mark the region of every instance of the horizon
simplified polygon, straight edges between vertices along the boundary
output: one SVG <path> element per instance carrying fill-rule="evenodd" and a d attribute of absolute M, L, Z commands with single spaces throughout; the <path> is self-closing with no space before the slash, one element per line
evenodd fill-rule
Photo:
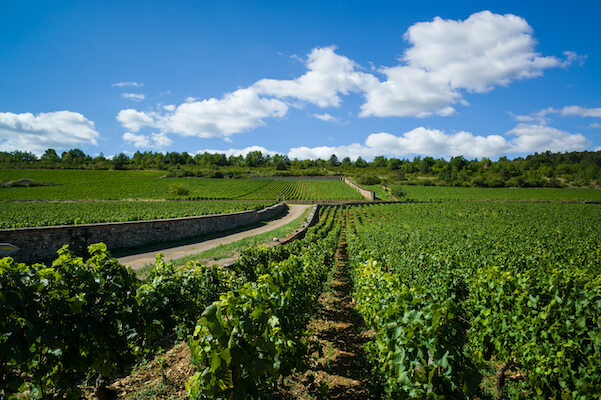
<path fill-rule="evenodd" d="M 40 156 L 50 147 L 60 153 L 76 147 L 93 156 L 125 154 L 131 157 L 136 151 L 241 154 L 259 150 L 265 155 L 283 154 L 292 159 L 327 159 L 333 154 L 342 158 L 372 160 L 376 156 L 404 159 L 419 157 L 481 159 L 518 158 L 540 152 L 601 151 L 601 82 L 595 73 L 601 69 L 601 48 L 595 43 L 601 29 L 595 20 L 601 5 L 584 2 L 546 4 L 545 9 L 521 2 L 464 2 L 460 5 L 441 2 L 434 7 L 383 2 L 332 4 L 309 2 L 290 6 L 271 1 L 253 5 L 231 2 L 208 4 L 185 2 L 172 6 L 159 2 L 52 3 L 14 1 L 0 4 L 0 75 L 0 151 L 28 151 Z"/>

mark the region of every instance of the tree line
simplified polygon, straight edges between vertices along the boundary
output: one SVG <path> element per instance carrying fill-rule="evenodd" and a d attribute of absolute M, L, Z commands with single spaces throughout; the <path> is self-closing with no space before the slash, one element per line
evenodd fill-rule
<path fill-rule="evenodd" d="M 370 162 L 360 157 L 353 161 L 348 156 L 340 160 L 335 154 L 326 160 L 291 160 L 288 156 L 279 154 L 271 155 L 256 151 L 249 152 L 246 156 L 227 155 L 220 153 L 200 153 L 193 155 L 186 152 L 136 152 L 131 156 L 121 153 L 109 159 L 102 154 L 93 157 L 78 149 L 72 149 L 59 154 L 53 149 L 48 149 L 39 157 L 32 153 L 22 151 L 0 152 L 0 168 L 92 169 L 137 170 L 141 169 L 164 170 L 171 176 L 191 176 L 221 178 L 230 178 L 256 176 L 313 176 L 346 175 L 356 177 L 360 183 L 367 185 L 382 183 L 389 184 L 410 184 L 495 187 L 543 187 L 586 186 L 601 187 L 601 151 L 593 152 L 588 151 L 559 153 L 545 152 L 512 159 L 503 156 L 496 161 L 485 158 L 469 160 L 460 155 L 449 159 L 417 156 L 411 159 L 377 156 Z"/>

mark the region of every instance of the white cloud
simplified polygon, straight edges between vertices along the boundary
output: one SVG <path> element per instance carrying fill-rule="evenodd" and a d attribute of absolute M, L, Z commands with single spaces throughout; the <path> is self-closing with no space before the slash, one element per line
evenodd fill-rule
<path fill-rule="evenodd" d="M 153 112 L 148 113 L 139 111 L 132 109 L 126 109 L 120 111 L 116 117 L 123 127 L 133 132 L 138 132 L 141 128 L 146 127 L 156 127 L 161 116 Z"/>
<path fill-rule="evenodd" d="M 435 114 L 445 116 L 454 113 L 452 105 L 458 102 L 463 103 L 462 91 L 482 93 L 488 92 L 498 85 L 507 85 L 514 80 L 540 76 L 545 69 L 569 64 L 578 57 L 572 52 L 565 53 L 567 58 L 564 62 L 554 57 L 544 57 L 533 50 L 536 44 L 532 29 L 523 18 L 510 14 L 502 15 L 484 11 L 472 15 L 466 20 L 444 20 L 438 17 L 431 21 L 412 25 L 403 37 L 411 44 L 400 59 L 403 65 L 380 68 L 380 72 L 387 76 L 385 81 L 366 91 L 366 102 L 362 107 L 361 116 L 424 116 Z"/>
<path fill-rule="evenodd" d="M 265 124 L 262 118 L 273 117 L 283 117 L 287 112 L 288 108 L 286 104 L 276 99 L 268 99 L 259 97 L 253 89 L 247 88 L 226 94 L 222 99 L 211 99 L 180 104 L 173 113 L 163 118 L 164 131 L 180 133 L 185 136 L 194 136 L 205 138 L 227 136 L 254 128 Z"/>
<path fill-rule="evenodd" d="M 578 106 L 573 105 L 571 106 L 565 106 L 559 111 L 561 115 L 566 116 L 594 117 L 601 118 L 601 107 L 595 108 L 586 108 Z"/>
<path fill-rule="evenodd" d="M 291 159 L 297 158 L 298 159 L 321 159 L 325 160 L 329 159 L 332 154 L 334 154 L 339 158 L 349 157 L 355 161 L 358 157 L 367 158 L 372 158 L 380 154 L 377 149 L 362 145 L 358 143 L 354 143 L 350 145 L 334 146 L 322 146 L 310 148 L 305 146 L 293 148 L 288 152 L 288 157 Z"/>
<path fill-rule="evenodd" d="M 466 21 L 446 20 L 436 17 L 433 21 L 414 24 L 405 34 L 405 38 L 412 46 L 404 53 L 403 60 L 409 65 L 441 75 L 455 88 L 462 88 L 476 92 L 488 92 L 496 85 L 507 85 L 511 80 L 539 76 L 544 69 L 559 66 L 560 62 L 556 57 L 542 57 L 534 51 L 536 41 L 533 36 L 533 30 L 523 18 L 510 14 L 501 15 L 485 11 L 473 14 Z"/>
<path fill-rule="evenodd" d="M 564 51 L 563 53 L 566 58 L 564 62 L 562 63 L 562 67 L 566 67 L 570 65 L 574 62 L 578 63 L 579 66 L 583 66 L 585 62 L 588 57 L 588 55 L 579 55 L 578 53 L 571 51 Z"/>
<path fill-rule="evenodd" d="M 0 151 L 11 151 L 16 150 L 29 151 L 41 156 L 47 148 L 62 149 L 77 147 L 84 147 L 89 144 L 96 145 L 99 135 L 94 127 L 94 123 L 78 113 L 69 111 L 55 111 L 57 112 L 42 113 L 35 115 L 31 113 L 16 114 L 12 113 L 0 113 Z"/>
<path fill-rule="evenodd" d="M 601 124 L 599 123 L 592 123 L 588 126 L 591 128 L 601 128 Z"/>
<path fill-rule="evenodd" d="M 152 148 L 161 150 L 171 145 L 173 141 L 167 136 L 163 133 L 154 133 L 150 136 L 128 132 L 123 134 L 122 139 L 126 142 L 132 144 L 135 148 L 139 149 Z"/>
<path fill-rule="evenodd" d="M 313 114 L 312 116 L 323 121 L 328 122 L 333 122 L 337 121 L 337 118 L 327 113 L 323 113 L 325 114 Z"/>
<path fill-rule="evenodd" d="M 159 148 L 165 148 L 171 145 L 172 141 L 166 134 L 162 133 L 153 133 L 152 135 L 152 139 L 154 147 Z"/>
<path fill-rule="evenodd" d="M 373 75 L 355 71 L 358 66 L 354 61 L 335 53 L 335 47 L 314 48 L 308 56 L 307 64 L 308 72 L 298 78 L 290 80 L 263 79 L 255 83 L 252 87 L 256 89 L 258 94 L 283 98 L 289 97 L 315 104 L 320 107 L 339 106 L 341 100 L 339 94 L 346 95 L 350 92 L 359 92 L 376 84 L 377 80 Z"/>
<path fill-rule="evenodd" d="M 143 112 L 131 109 L 121 110 L 116 118 L 124 127 L 133 132 L 137 132 L 144 127 L 149 127 L 157 129 L 164 133 L 176 133 L 186 136 L 194 136 L 203 138 L 220 137 L 227 137 L 265 124 L 263 119 L 269 117 L 284 117 L 289 107 L 280 100 L 263 98 L 259 97 L 252 88 L 238 90 L 227 94 L 221 99 L 212 98 L 207 100 L 186 102 L 173 109 L 161 114 L 154 112 Z"/>
<path fill-rule="evenodd" d="M 411 155 L 421 155 L 447 158 L 462 155 L 468 158 L 480 158 L 484 157 L 495 158 L 506 154 L 542 152 L 548 150 L 556 152 L 585 150 L 592 143 L 580 134 L 573 134 L 543 125 L 529 124 L 521 124 L 507 133 L 508 137 L 497 135 L 480 136 L 464 131 L 450 134 L 439 130 L 419 127 L 398 136 L 386 132 L 370 134 L 364 144 L 355 143 L 344 146 L 336 146 L 302 147 L 292 148 L 288 154 L 290 158 L 328 159 L 334 153 L 340 158 L 347 157 L 354 159 L 358 157 L 369 159 L 379 155 L 399 157 Z"/>
<path fill-rule="evenodd" d="M 548 121 L 547 115 L 571 116 L 601 118 L 601 107 L 595 108 L 588 108 L 575 105 L 571 105 L 560 108 L 549 107 L 527 115 L 512 115 L 514 119 L 520 122 L 526 122 L 537 121 L 542 124 L 546 124 Z"/>
<path fill-rule="evenodd" d="M 524 153 L 529 153 L 545 151 L 559 152 L 570 151 L 578 151 L 586 149 L 592 143 L 580 133 L 574 134 L 545 125 L 539 124 L 531 124 L 522 123 L 507 133 L 517 136 L 513 141 L 513 152 Z"/>
<path fill-rule="evenodd" d="M 132 132 L 127 132 L 123 134 L 122 138 L 123 140 L 132 144 L 137 148 L 146 148 L 150 147 L 150 142 L 149 137 L 144 135 L 131 133 Z"/>
<path fill-rule="evenodd" d="M 121 97 L 137 102 L 139 102 L 145 100 L 145 96 L 144 94 L 130 93 L 123 93 L 122 92 Z"/>
<path fill-rule="evenodd" d="M 468 105 L 463 98 L 463 92 L 487 92 L 499 85 L 506 85 L 514 80 L 540 76 L 546 68 L 565 66 L 582 58 L 575 53 L 566 51 L 564 61 L 554 57 L 542 56 L 534 50 L 536 43 L 532 29 L 523 18 L 511 14 L 501 15 L 484 11 L 472 15 L 466 20 L 444 20 L 438 17 L 429 22 L 417 23 L 410 27 L 404 37 L 410 45 L 401 58 L 399 65 L 381 68 L 376 71 L 385 77 L 384 82 L 352 60 L 336 52 L 335 46 L 314 48 L 308 55 L 305 63 L 307 71 L 297 78 L 288 80 L 262 79 L 249 86 L 226 94 L 221 98 L 198 99 L 190 96 L 179 107 L 167 106 L 160 112 L 145 112 L 133 110 L 122 110 L 117 117 L 124 127 L 134 133 L 147 126 L 164 132 L 204 138 L 219 137 L 224 138 L 265 124 L 264 119 L 283 117 L 290 107 L 301 107 L 308 102 L 322 108 L 339 106 L 343 95 L 358 93 L 366 97 L 359 116 L 399 117 L 436 115 L 447 116 L 455 113 L 455 104 Z M 327 113 L 317 114 L 326 117 Z"/>
<path fill-rule="evenodd" d="M 174 111 L 176 108 L 176 106 L 172 104 L 168 105 L 164 105 L 163 108 L 164 110 L 169 111 Z"/>
<path fill-rule="evenodd" d="M 380 71 L 387 76 L 387 80 L 379 84 L 365 93 L 366 101 L 361 107 L 361 116 L 371 116 L 386 117 L 393 116 L 404 117 L 411 116 L 424 117 L 435 113 L 442 116 L 451 115 L 455 110 L 449 105 L 455 103 L 461 99 L 460 94 L 451 88 L 448 82 L 439 75 L 418 68 L 402 66 L 402 67 L 384 68 Z"/>
<path fill-rule="evenodd" d="M 245 157 L 249 152 L 260 151 L 264 155 L 268 155 L 272 156 L 276 154 L 280 154 L 280 153 L 273 151 L 267 149 L 261 146 L 255 145 L 241 149 L 233 149 L 231 148 L 227 150 L 222 150 L 208 149 L 198 150 L 195 154 L 209 153 L 214 154 L 218 153 L 219 154 L 224 154 L 229 157 L 230 156 L 237 156 L 241 155 Z"/>
<path fill-rule="evenodd" d="M 124 82 L 120 82 L 114 83 L 110 86 L 115 87 L 142 87 L 144 86 L 143 83 L 136 82 L 132 81 L 122 81 Z"/>

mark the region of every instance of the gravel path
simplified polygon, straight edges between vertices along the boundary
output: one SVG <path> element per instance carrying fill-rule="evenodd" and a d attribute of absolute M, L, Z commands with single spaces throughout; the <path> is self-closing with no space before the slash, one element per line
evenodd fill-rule
<path fill-rule="evenodd" d="M 160 252 L 165 256 L 165 260 L 177 259 L 183 257 L 193 254 L 197 254 L 215 247 L 221 244 L 228 244 L 245 238 L 274 230 L 287 224 L 300 217 L 307 208 L 312 207 L 312 205 L 303 205 L 289 204 L 289 213 L 282 218 L 276 220 L 270 221 L 265 225 L 260 227 L 237 233 L 197 243 L 174 247 L 118 258 L 118 261 L 122 264 L 127 264 L 131 265 L 132 269 L 141 269 L 144 265 L 153 263 L 156 257 Z"/>

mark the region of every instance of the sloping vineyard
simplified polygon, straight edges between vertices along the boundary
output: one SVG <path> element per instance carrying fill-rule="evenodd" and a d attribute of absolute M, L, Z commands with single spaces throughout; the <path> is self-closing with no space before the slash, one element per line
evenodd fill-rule
<path fill-rule="evenodd" d="M 335 212 L 327 208 L 316 226 L 309 229 L 305 238 L 283 246 L 248 248 L 230 270 L 193 264 L 178 269 L 159 259 L 154 269 L 143 282 L 136 279 L 132 271 L 111 258 L 103 244 L 91 245 L 89 260 L 73 257 L 65 247 L 51 266 L 18 264 L 8 257 L 0 260 L 0 348 L 0 398 L 18 398 L 25 393 L 34 398 L 80 398 L 79 384 L 84 378 L 96 375 L 107 377 L 126 368 L 155 349 L 157 340 L 176 335 L 183 338 L 194 331 L 192 350 L 194 358 L 205 371 L 190 382 L 192 393 L 210 393 L 216 396 L 242 395 L 268 389 L 280 373 L 292 367 L 303 345 L 296 338 L 310 312 L 326 273 L 332 262 L 340 225 Z"/>
<path fill-rule="evenodd" d="M 183 201 L 91 201 L 69 202 L 2 202 L 0 209 L 0 229 L 77 224 L 131 221 L 150 220 L 225 213 L 249 210 L 258 210 L 273 205 L 274 201 L 203 201 L 199 202 Z"/>
<path fill-rule="evenodd" d="M 40 184 L 46 184 L 41 186 L 0 188 L 0 200 L 8 201 L 21 200 L 112 200 L 189 198 L 194 199 L 234 199 L 275 200 L 278 193 L 284 193 L 289 200 L 349 200 L 362 198 L 357 192 L 339 180 L 291 179 L 220 179 L 198 178 L 161 178 L 161 173 L 156 171 L 101 171 L 67 170 L 0 170 L 0 182 L 5 182 L 28 179 Z M 176 195 L 171 193 L 171 188 L 174 184 L 185 188 L 186 194 Z"/>
<path fill-rule="evenodd" d="M 357 308 L 377 337 L 368 349 L 374 366 L 383 380 L 390 398 L 471 398 L 492 380 L 496 386 L 496 395 L 505 398 L 588 399 L 601 397 L 601 216 L 600 207 L 565 204 L 442 203 L 429 204 L 377 205 L 354 209 L 354 232 L 347 232 L 349 257 L 352 264 Z"/>

